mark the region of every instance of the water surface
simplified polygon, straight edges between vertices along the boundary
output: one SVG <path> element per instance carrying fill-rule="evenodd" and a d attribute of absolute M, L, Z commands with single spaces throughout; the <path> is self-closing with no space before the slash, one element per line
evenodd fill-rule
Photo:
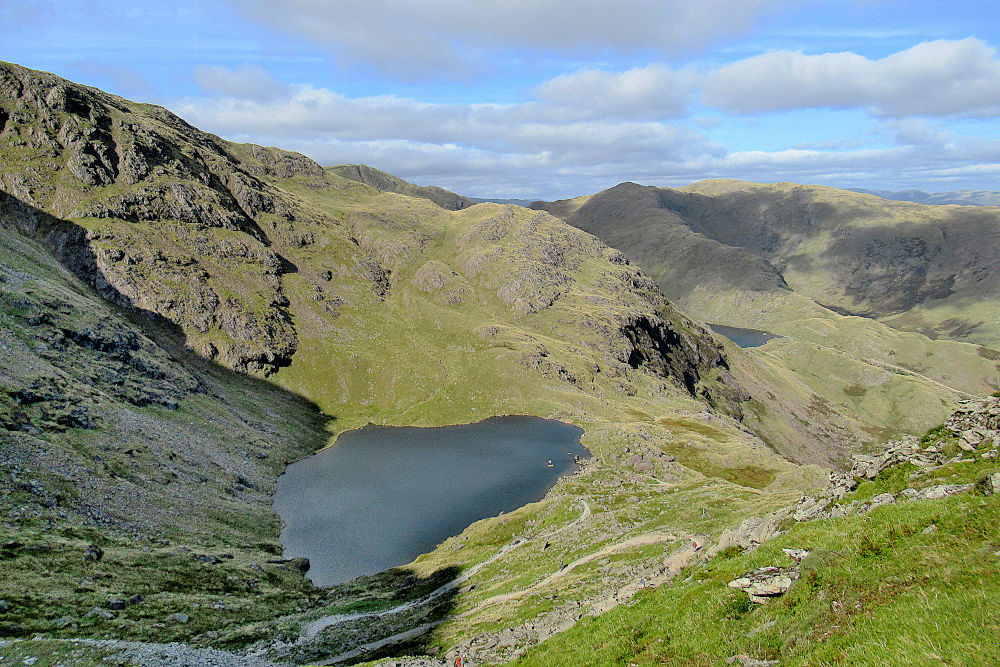
<path fill-rule="evenodd" d="M 717 333 L 724 336 L 732 341 L 742 348 L 758 347 L 779 336 L 770 332 L 754 329 L 728 326 L 719 324 L 709 324 L 708 326 Z"/>
<path fill-rule="evenodd" d="M 581 428 L 532 416 L 495 417 L 476 424 L 431 428 L 369 426 L 340 435 L 334 446 L 290 465 L 278 480 L 275 508 L 284 523 L 280 538 L 287 558 L 302 556 L 310 558 L 309 579 L 324 587 L 405 564 L 476 521 L 506 512 L 542 498 L 558 477 L 575 469 L 574 456 L 587 457 L 590 453 L 580 444 Z"/>

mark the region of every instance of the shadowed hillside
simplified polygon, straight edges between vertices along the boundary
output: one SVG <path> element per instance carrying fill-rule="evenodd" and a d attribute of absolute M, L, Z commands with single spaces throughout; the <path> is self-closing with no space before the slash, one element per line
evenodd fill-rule
<path fill-rule="evenodd" d="M 622 184 L 598 194 L 549 203 L 536 202 L 532 208 L 547 210 L 619 248 L 650 275 L 673 301 L 702 321 L 761 329 L 781 335 L 751 354 L 775 374 L 796 379 L 810 388 L 814 413 L 833 408 L 860 418 L 872 439 L 925 428 L 913 418 L 943 417 L 956 397 L 993 391 L 1000 383 L 995 340 L 1000 326 L 996 287 L 1000 274 L 996 250 L 1000 218 L 994 209 L 925 206 L 885 201 L 869 195 L 791 184 L 759 185 L 736 181 L 708 181 L 678 189 Z M 917 323 L 931 335 L 953 334 L 978 344 L 933 339 L 905 330 Z M 757 386 L 769 373 L 749 369 L 735 374 L 746 387 Z M 866 317 L 848 316 L 861 309 L 900 329 Z M 923 317 L 949 315 L 931 327 Z"/>
<path fill-rule="evenodd" d="M 933 193 L 916 190 L 893 191 L 885 190 L 875 190 L 859 188 L 847 188 L 851 191 L 871 194 L 885 199 L 897 201 L 908 201 L 921 204 L 935 205 L 990 206 L 1000 206 L 1000 192 L 967 190 L 948 192 L 937 192 Z"/>

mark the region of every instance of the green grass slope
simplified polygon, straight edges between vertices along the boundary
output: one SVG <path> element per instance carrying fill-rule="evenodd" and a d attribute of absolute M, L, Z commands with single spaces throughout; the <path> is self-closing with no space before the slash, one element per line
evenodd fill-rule
<path fill-rule="evenodd" d="M 585 618 L 573 628 L 534 648 L 515 665 L 659 665 L 663 664 L 714 665 L 736 662 L 738 656 L 790 665 L 953 664 L 992 665 L 1000 623 L 993 601 L 1000 595 L 1000 544 L 995 527 L 1000 517 L 1000 503 L 995 495 L 984 496 L 974 490 L 945 498 L 892 504 L 849 516 L 795 523 L 783 534 L 746 553 L 734 547 L 693 565 L 665 586 L 640 592 L 633 604 L 594 618 Z M 864 481 L 843 503 L 930 485 L 971 483 L 999 470 L 994 458 L 975 462 L 954 463 L 932 471 L 915 470 L 911 465 L 889 469 L 872 481 Z M 811 553 L 801 563 L 801 576 L 786 594 L 759 605 L 727 583 L 761 566 L 792 567 L 795 562 L 781 549 L 805 549 Z M 940 430 L 927 444 L 941 444 Z"/>

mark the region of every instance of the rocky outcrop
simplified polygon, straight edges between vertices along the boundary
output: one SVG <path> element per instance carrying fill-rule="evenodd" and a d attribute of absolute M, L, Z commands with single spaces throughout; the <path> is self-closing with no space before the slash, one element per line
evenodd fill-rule
<path fill-rule="evenodd" d="M 296 203 L 259 179 L 265 176 L 305 175 L 324 178 L 324 170 L 303 155 L 251 146 L 244 155 L 212 135 L 200 132 L 164 109 L 135 103 L 43 73 L 0 63 L 0 105 L 6 118 L 1 140 L 21 152 L 0 177 L 5 191 L 0 222 L 44 240 L 68 266 L 105 296 L 121 306 L 155 313 L 183 328 L 193 348 L 237 370 L 267 374 L 288 363 L 298 344 L 280 279 L 289 264 L 269 247 L 272 242 L 264 228 L 279 236 L 287 233 L 284 226 L 303 216 Z M 65 220 L 102 220 L 133 223 L 129 226 L 88 225 L 86 230 Z M 242 283 L 249 289 L 233 290 L 229 286 Z"/>
<path fill-rule="evenodd" d="M 851 514 L 864 513 L 886 505 L 902 502 L 938 499 L 975 490 L 984 495 L 991 495 L 1000 489 L 1000 473 L 991 473 L 975 484 L 939 484 L 916 488 L 905 488 L 897 494 L 883 493 L 866 500 L 855 500 L 849 503 L 837 502 L 857 488 L 862 480 L 874 480 L 882 473 L 896 466 L 910 464 L 927 473 L 945 464 L 998 458 L 998 447 L 992 436 L 980 440 L 981 448 L 970 452 L 960 445 L 993 429 L 1000 411 L 1000 397 L 965 400 L 946 422 L 952 427 L 943 426 L 933 431 L 935 444 L 911 436 L 887 443 L 879 454 L 854 455 L 849 471 L 831 473 L 828 487 L 815 496 L 805 496 L 795 504 L 758 517 L 750 517 L 734 528 L 723 531 L 716 544 L 709 549 L 709 555 L 715 555 L 729 548 L 752 549 L 787 530 L 788 526 L 796 522 L 843 517 Z M 951 452 L 946 442 L 958 442 Z"/>
<path fill-rule="evenodd" d="M 940 446 L 926 444 L 916 437 L 908 436 L 899 440 L 888 442 L 880 453 L 865 455 L 853 455 L 851 467 L 848 471 L 831 475 L 831 496 L 838 498 L 855 489 L 861 479 L 873 479 L 889 468 L 906 463 L 925 469 L 941 465 L 947 462 L 961 460 L 964 453 L 949 452 Z M 965 453 L 978 454 L 984 458 L 995 458 L 1000 443 L 1000 396 L 980 399 L 969 399 L 961 402 L 958 408 L 937 431 L 937 435 L 952 436 L 958 449 Z"/>
<path fill-rule="evenodd" d="M 993 397 L 986 399 L 964 401 L 957 410 L 946 421 L 944 426 L 956 434 L 963 449 L 970 451 L 995 448 L 1000 445 L 1000 398 Z"/>
<path fill-rule="evenodd" d="M 752 602 L 761 604 L 774 597 L 780 596 L 789 590 L 794 582 L 801 576 L 798 568 L 781 568 L 769 566 L 754 570 L 728 583 L 728 586 L 745 591 Z"/>

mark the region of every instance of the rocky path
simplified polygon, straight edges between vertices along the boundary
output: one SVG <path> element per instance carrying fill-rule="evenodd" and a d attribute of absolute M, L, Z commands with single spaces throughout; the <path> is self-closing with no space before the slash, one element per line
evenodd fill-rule
<path fill-rule="evenodd" d="M 356 658 L 389 645 L 413 639 L 424 634 L 444 621 L 439 621 L 434 623 L 428 623 L 390 636 L 380 640 L 361 645 L 353 649 L 314 664 L 321 665 L 336 665 Z"/>
<path fill-rule="evenodd" d="M 532 585 L 525 588 L 494 596 L 481 601 L 475 607 L 457 616 L 461 618 L 473 614 L 485 607 L 519 598 L 532 592 L 568 575 L 575 568 L 608 555 L 634 547 L 643 546 L 676 540 L 680 536 L 675 533 L 652 532 L 639 535 L 626 540 L 608 545 L 599 550 L 577 559 L 569 563 L 556 572 L 549 575 Z"/>

